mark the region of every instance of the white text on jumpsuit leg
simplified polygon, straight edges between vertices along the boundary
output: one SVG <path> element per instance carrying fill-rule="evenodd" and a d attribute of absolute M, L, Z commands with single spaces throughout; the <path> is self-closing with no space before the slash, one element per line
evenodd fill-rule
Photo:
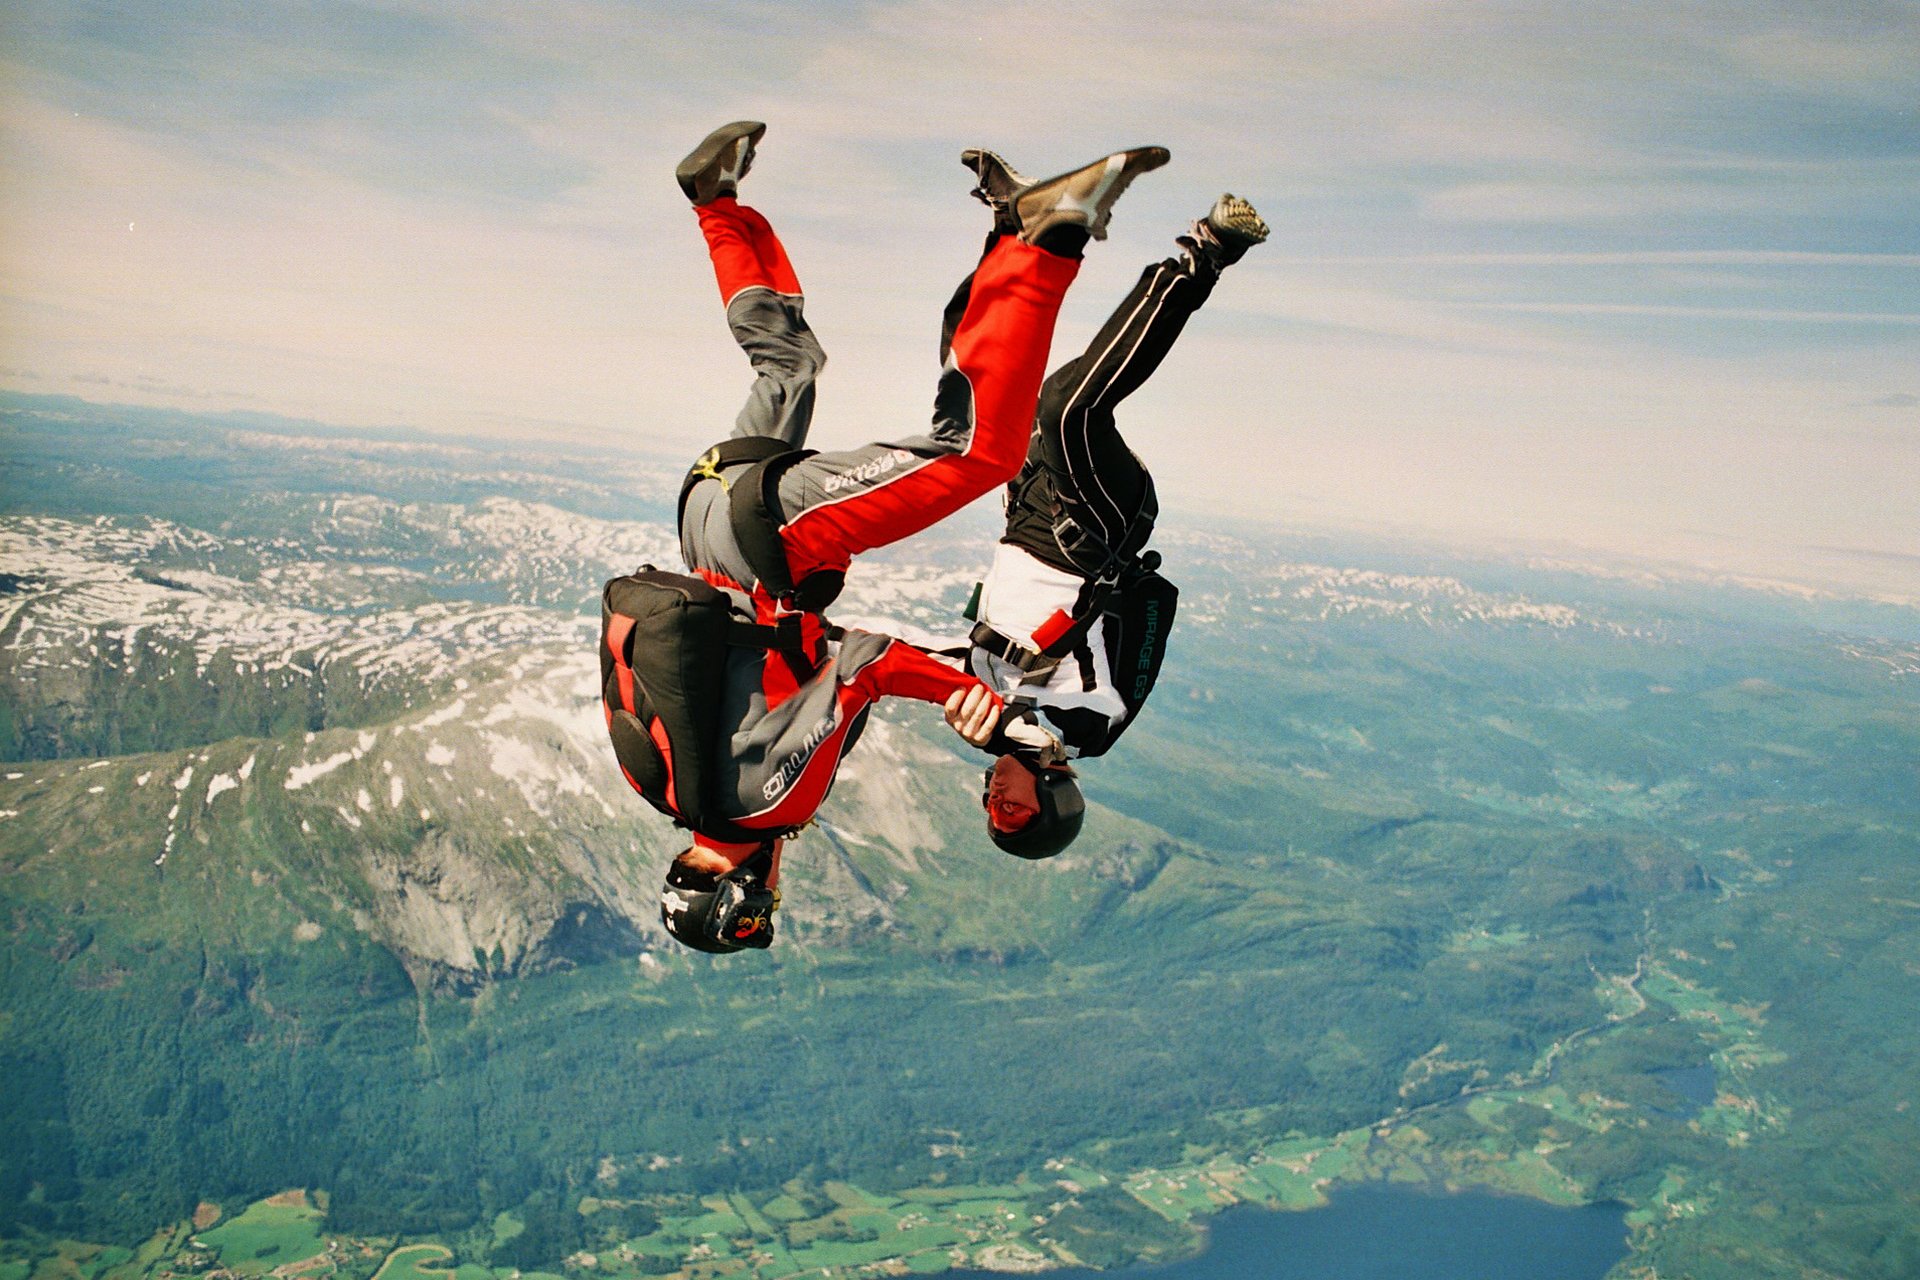
<path fill-rule="evenodd" d="M 821 485 L 825 492 L 833 493 L 843 488 L 873 480 L 892 471 L 897 467 L 911 462 L 915 456 L 905 449 L 895 449 L 871 459 L 846 472 L 827 477 Z"/>
<path fill-rule="evenodd" d="M 837 709 L 811 729 L 797 749 L 785 759 L 763 785 L 763 797 L 770 800 L 778 796 L 803 770 L 814 751 L 837 727 L 839 716 Z"/>

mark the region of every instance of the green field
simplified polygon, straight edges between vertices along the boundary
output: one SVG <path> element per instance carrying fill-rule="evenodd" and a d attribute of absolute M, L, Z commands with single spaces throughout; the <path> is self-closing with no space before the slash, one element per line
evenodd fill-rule
<path fill-rule="evenodd" d="M 395 1250 L 386 1258 L 375 1275 L 374 1280 L 446 1280 L 454 1273 L 445 1264 L 453 1258 L 453 1252 L 443 1245 L 426 1243 L 406 1246 Z M 469 1280 L 468 1276 L 462 1275 L 459 1280 Z"/>
<path fill-rule="evenodd" d="M 321 1234 L 322 1212 L 303 1203 L 297 1204 L 271 1204 L 263 1201 L 250 1206 L 243 1212 L 195 1238 L 218 1254 L 221 1265 L 241 1275 L 262 1275 L 277 1268 L 326 1255 L 326 1244 Z"/>

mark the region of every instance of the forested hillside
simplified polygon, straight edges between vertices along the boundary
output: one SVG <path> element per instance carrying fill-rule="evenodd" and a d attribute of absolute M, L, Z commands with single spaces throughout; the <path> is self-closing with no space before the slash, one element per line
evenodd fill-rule
<path fill-rule="evenodd" d="M 367 1247 L 432 1238 L 476 1268 L 771 1276 L 911 1256 L 925 1269 L 994 1256 L 1109 1263 L 1189 1249 L 1195 1216 L 1234 1200 L 1305 1206 L 1344 1182 L 1387 1175 L 1630 1207 L 1635 1267 L 1667 1275 L 1900 1277 L 1920 1266 L 1920 1018 L 1920 611 L 1649 572 L 1642 577 L 1166 519 L 1160 545 L 1183 600 L 1165 675 L 1141 724 L 1084 775 L 1094 817 L 1069 855 L 1032 865 L 995 853 L 978 829 L 978 763 L 919 705 L 879 714 L 824 812 L 790 852 L 774 951 L 712 960 L 673 947 L 655 922 L 654 890 L 675 834 L 624 787 L 603 742 L 591 645 L 599 581 L 644 560 L 671 564 L 672 466 L 566 457 L 13 398 L 5 408 L 0 553 L 0 978 L 0 1262 L 7 1280 L 154 1280 L 193 1261 L 235 1269 L 245 1232 L 190 1246 L 195 1208 L 308 1190 L 282 1217 Z M 859 567 L 838 614 L 947 627 L 986 558 L 990 523 L 973 517 Z"/>

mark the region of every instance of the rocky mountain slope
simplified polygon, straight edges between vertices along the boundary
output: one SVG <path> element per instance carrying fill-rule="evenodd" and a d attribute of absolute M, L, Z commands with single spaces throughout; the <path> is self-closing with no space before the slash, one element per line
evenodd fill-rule
<path fill-rule="evenodd" d="M 991 1184 L 1057 1198 L 1049 1165 L 1230 1170 L 1276 1143 L 1394 1130 L 1396 1150 L 1435 1176 L 1635 1205 L 1637 1262 L 1668 1274 L 1796 1274 L 1782 1259 L 1821 1257 L 1833 1273 L 1897 1276 L 1912 1246 L 1913 1073 L 1886 1064 L 1920 1060 L 1913 966 L 1920 707 L 1911 610 L 1689 582 L 1167 521 L 1158 543 L 1183 594 L 1167 670 L 1143 721 L 1085 776 L 1094 818 L 1070 854 L 1035 866 L 996 854 L 979 832 L 978 767 L 925 706 L 883 709 L 816 824 L 790 850 L 780 942 L 770 954 L 712 960 L 664 943 L 652 888 L 677 840 L 612 769 L 595 701 L 592 637 L 599 580 L 644 559 L 669 563 L 674 468 L 45 403 L 0 405 L 0 647 L 0 1079 L 0 1223 L 132 1242 L 209 1198 L 321 1187 L 343 1231 L 442 1231 L 501 1268 L 555 1263 L 593 1236 L 582 1203 L 615 1197 L 633 1213 L 731 1188 Z M 945 630 L 983 560 L 992 517 L 971 512 L 942 533 L 866 559 L 836 616 Z M 1118 1192 L 1082 1215 L 1120 1257 L 1139 1206 Z M 1656 1082 L 1670 1069 L 1711 1076 L 1713 1103 L 1690 1116 Z M 505 1214 L 527 1230 L 511 1248 L 486 1227 Z"/>

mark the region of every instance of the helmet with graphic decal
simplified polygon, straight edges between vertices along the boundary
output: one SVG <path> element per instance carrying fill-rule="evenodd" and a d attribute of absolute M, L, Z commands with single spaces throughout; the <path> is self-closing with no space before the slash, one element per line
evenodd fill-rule
<path fill-rule="evenodd" d="M 695 950 L 717 954 L 770 947 L 774 933 L 773 915 L 779 905 L 779 891 L 769 883 L 773 868 L 773 844 L 765 845 L 725 875 L 693 868 L 678 859 L 670 864 L 660 898 L 662 924 L 677 941 Z"/>

